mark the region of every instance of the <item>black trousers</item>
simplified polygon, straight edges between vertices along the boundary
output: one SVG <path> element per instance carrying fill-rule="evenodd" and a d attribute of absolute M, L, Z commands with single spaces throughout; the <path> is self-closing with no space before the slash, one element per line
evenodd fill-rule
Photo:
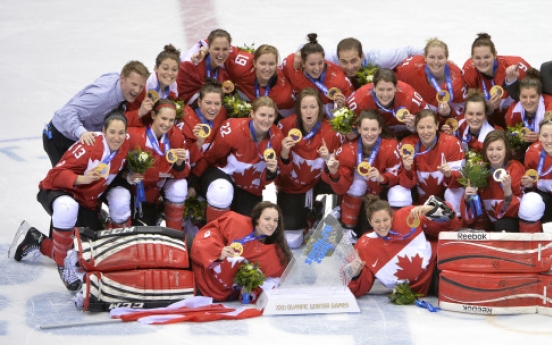
<path fill-rule="evenodd" d="M 43 135 L 43 147 L 49 158 L 53 168 L 61 159 L 65 152 L 76 142 L 66 137 L 62 134 L 61 134 L 50 121 L 51 137 L 50 139 L 44 132 Z"/>

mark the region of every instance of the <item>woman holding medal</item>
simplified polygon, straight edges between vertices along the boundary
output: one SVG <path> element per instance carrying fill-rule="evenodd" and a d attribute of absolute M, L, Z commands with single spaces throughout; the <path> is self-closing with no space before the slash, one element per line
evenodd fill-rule
<path fill-rule="evenodd" d="M 528 68 L 531 67 L 525 60 L 517 56 L 498 56 L 497 51 L 490 35 L 486 33 L 479 33 L 472 45 L 471 50 L 471 57 L 464 63 L 463 70 L 463 78 L 468 87 L 478 89 L 482 91 L 485 97 L 487 105 L 487 114 L 490 120 L 493 124 L 505 128 L 505 123 L 504 118 L 509 106 L 518 96 L 513 94 L 514 98 L 508 93 L 509 85 L 523 78 Z M 517 76 L 514 78 L 509 77 L 513 69 L 519 70 Z"/>
<path fill-rule="evenodd" d="M 293 257 L 284 237 L 283 216 L 281 211 L 277 205 L 267 201 L 256 204 L 251 213 L 251 217 L 242 215 L 234 212 L 229 212 L 204 226 L 195 237 L 191 251 L 192 266 L 196 283 L 196 291 L 202 295 L 211 297 L 216 301 L 225 301 L 236 299 L 239 295 L 238 287 L 234 286 L 233 280 L 240 266 L 240 262 L 245 261 L 258 264 L 264 275 L 268 278 L 279 278 Z"/>
<path fill-rule="evenodd" d="M 417 115 L 415 124 L 417 133 L 402 139 L 399 151 L 402 158 L 402 170 L 399 176 L 399 185 L 390 189 L 390 195 L 401 195 L 406 205 L 413 204 L 423 204 L 432 195 L 443 199 L 450 203 L 453 209 L 458 212 L 463 193 L 461 186 L 456 180 L 461 176 L 460 170 L 463 165 L 464 155 L 460 142 L 456 137 L 438 131 L 438 121 L 436 113 L 429 109 L 424 109 Z M 415 189 L 415 194 L 414 201 L 410 191 Z"/>
<path fill-rule="evenodd" d="M 494 130 L 500 130 L 501 128 L 497 126 L 493 126 L 488 122 L 486 114 L 488 113 L 488 103 L 485 96 L 480 90 L 474 89 L 468 90 L 468 97 L 466 101 L 464 115 L 456 124 L 451 119 L 444 124 L 441 129 L 447 133 L 456 135 L 462 141 L 462 149 L 466 152 L 470 150 L 476 152 L 482 152 L 483 144 L 485 138 L 488 133 Z"/>
<path fill-rule="evenodd" d="M 164 50 L 157 55 L 155 62 L 154 73 L 150 74 L 146 82 L 146 86 L 138 96 L 135 101 L 126 106 L 127 111 L 125 114 L 129 122 L 129 127 L 141 127 L 152 122 L 150 114 L 154 104 L 159 99 L 168 99 L 176 100 L 178 96 L 176 81 L 180 60 L 180 51 L 175 48 L 172 44 L 164 45 Z"/>
<path fill-rule="evenodd" d="M 236 54 L 236 48 L 231 46 L 231 36 L 227 31 L 220 29 L 216 29 L 211 32 L 206 41 L 199 41 L 197 45 L 187 54 L 191 57 L 185 57 L 180 64 L 177 80 L 179 98 L 188 104 L 192 104 L 196 100 L 199 95 L 199 91 L 207 78 L 213 78 L 222 82 L 230 80 L 226 68 L 227 60 L 234 61 Z M 191 55 L 197 53 L 198 55 Z"/>
<path fill-rule="evenodd" d="M 519 102 L 515 102 L 511 104 L 507 112 L 505 121 L 508 127 L 515 126 L 520 123 L 523 123 L 522 136 L 522 140 L 529 143 L 535 143 L 538 139 L 539 124 L 544 118 L 544 112 L 552 110 L 552 96 L 548 95 L 542 93 L 542 84 L 539 71 L 533 68 L 528 68 L 526 76 L 519 82 Z"/>
<path fill-rule="evenodd" d="M 512 158 L 512 153 L 505 132 L 500 130 L 496 130 L 487 134 L 483 146 L 483 162 L 488 163 L 491 174 L 487 180 L 487 187 L 477 188 L 468 185 L 465 189 L 464 200 L 461 204 L 461 213 L 465 226 L 477 229 L 513 232 L 519 232 L 518 212 L 522 195 L 521 186 L 522 177 L 525 173 L 525 169 L 521 163 Z"/>
<path fill-rule="evenodd" d="M 206 218 L 208 222 L 221 216 L 230 209 L 244 215 L 248 215 L 256 204 L 262 200 L 262 194 L 264 187 L 274 181 L 278 175 L 278 168 L 281 163 L 280 153 L 283 136 L 279 128 L 274 125 L 277 115 L 277 109 L 273 99 L 262 95 L 252 103 L 251 118 L 230 118 L 220 128 L 209 148 L 197 163 L 194 169 L 194 175 L 201 177 L 201 186 L 207 200 Z"/>
<path fill-rule="evenodd" d="M 221 125 L 227 120 L 227 114 L 226 110 L 223 106 L 223 98 L 224 96 L 221 83 L 214 79 L 208 78 L 203 86 L 201 87 L 197 101 L 197 106 L 193 107 L 186 104 L 185 113 L 181 122 L 176 125 L 181 129 L 186 141 L 190 155 L 190 163 L 193 168 L 198 160 L 203 156 L 203 154 L 207 149 Z"/>
<path fill-rule="evenodd" d="M 424 49 L 424 56 L 415 56 L 404 61 L 403 64 L 397 67 L 397 77 L 398 79 L 411 85 L 422 97 L 428 103 L 429 108 L 436 112 L 439 117 L 439 122 L 441 126 L 449 118 L 455 118 L 463 113 L 464 103 L 467 96 L 467 88 L 462 77 L 462 72 L 460 68 L 450 61 L 448 59 L 449 54 L 447 45 L 436 38 L 429 39 Z"/>
<path fill-rule="evenodd" d="M 159 215 L 158 209 L 160 202 L 161 190 L 163 190 L 164 208 L 166 226 L 173 229 L 182 230 L 184 203 L 188 191 L 186 178 L 190 170 L 188 153 L 184 136 L 178 128 L 174 128 L 176 117 L 176 108 L 173 101 L 166 99 L 160 99 L 155 104 L 152 111 L 152 124 L 145 127 L 139 127 L 129 128 L 129 144 L 131 148 L 138 148 L 150 152 L 153 156 L 153 165 L 143 174 L 132 173 L 132 178 L 126 177 L 130 183 L 136 183 L 136 201 L 139 211 L 135 218 L 141 223 L 148 225 L 156 225 Z"/>
<path fill-rule="evenodd" d="M 343 141 L 342 135 L 332 130 L 324 115 L 318 91 L 312 88 L 305 88 L 299 93 L 296 105 L 296 114 L 290 116 L 281 120 L 278 125 L 282 131 L 284 136 L 282 143 L 281 157 L 283 163 L 280 175 L 276 182 L 278 191 L 277 202 L 286 215 L 284 221 L 286 238 L 290 248 L 297 248 L 302 244 L 304 229 L 308 230 L 307 217 L 308 212 L 313 210 L 314 201 L 319 194 L 332 194 L 333 192 L 330 186 L 321 181 L 321 175 L 324 169 L 325 160 L 340 147 Z"/>
<path fill-rule="evenodd" d="M 52 218 L 52 238 L 47 237 L 34 228 L 28 230 L 23 240 L 17 247 L 14 258 L 17 261 L 37 250 L 51 258 L 56 262 L 60 276 L 69 290 L 77 290 L 80 285 L 80 281 L 73 270 L 65 269 L 64 262 L 68 250 L 72 249 L 75 227 L 86 227 L 96 230 L 104 229 L 99 219 L 100 211 L 100 196 L 105 192 L 111 183 L 124 166 L 129 146 L 126 141 L 127 121 L 122 111 L 115 110 L 107 115 L 103 125 L 102 131 L 94 134 L 96 139 L 92 145 L 76 142 L 62 157 L 59 164 L 50 170 L 44 180 L 40 181 L 37 199 Z M 130 202 L 130 193 L 124 187 L 115 187 L 109 190 L 105 198 L 110 208 L 110 218 L 114 223 L 125 224 L 130 217 L 130 211 L 128 207 L 118 207 L 118 200 L 125 200 Z M 15 242 L 23 235 L 17 233 Z"/>
<path fill-rule="evenodd" d="M 524 189 L 524 194 L 521 200 L 519 209 L 520 227 L 520 232 L 540 232 L 542 228 L 540 224 L 552 221 L 552 132 L 552 113 L 547 112 L 544 119 L 540 124 L 539 133 L 539 140 L 531 145 L 526 152 L 524 165 L 526 170 L 525 174 L 521 179 L 521 184 Z"/>
<path fill-rule="evenodd" d="M 351 83 L 338 65 L 325 60 L 325 55 L 323 47 L 317 42 L 317 34 L 312 33 L 308 35 L 309 42 L 304 45 L 300 50 L 301 60 L 301 68 L 298 69 L 294 68 L 294 63 L 295 53 L 290 54 L 283 62 L 283 72 L 285 76 L 290 82 L 296 94 L 306 87 L 315 87 L 318 91 L 323 104 L 326 115 L 330 117 L 334 109 L 344 105 L 346 98 L 352 94 L 353 90 Z"/>
<path fill-rule="evenodd" d="M 238 51 L 234 60 L 227 63 L 227 70 L 230 77 L 235 82 L 237 91 L 245 100 L 250 102 L 262 96 L 268 96 L 274 100 L 279 111 L 280 116 L 285 117 L 293 114 L 295 103 L 293 96 L 293 88 L 290 82 L 285 77 L 281 69 L 278 68 L 279 55 L 278 51 L 274 46 L 263 44 L 257 48 L 253 54 L 248 52 Z"/>
<path fill-rule="evenodd" d="M 384 118 L 385 124 L 394 134 L 399 140 L 415 131 L 415 116 L 420 110 L 428 108 L 427 104 L 417 92 L 409 85 L 401 81 L 397 81 L 395 74 L 392 70 L 384 68 L 379 68 L 373 76 L 373 83 L 367 84 L 358 89 L 347 101 L 347 107 L 352 110 L 358 115 L 363 110 L 377 110 L 380 115 Z"/>
<path fill-rule="evenodd" d="M 381 200 L 375 195 L 367 195 L 364 201 L 366 216 L 373 230 L 363 235 L 354 246 L 361 260 L 352 261 L 349 265 L 354 277 L 348 285 L 351 291 L 357 298 L 369 292 L 376 278 L 386 287 L 391 289 L 407 279 L 413 292 L 427 295 L 436 265 L 436 252 L 424 234 L 424 227 L 437 225 L 448 229 L 447 224 L 454 220 L 454 212 L 443 203 L 404 207 L 394 212 L 388 202 Z M 440 218 L 438 222 L 433 221 L 434 218 Z"/>
<path fill-rule="evenodd" d="M 341 207 L 341 221 L 344 227 L 348 229 L 347 233 L 354 239 L 356 235 L 352 232 L 355 227 L 365 230 L 361 226 L 357 227 L 358 219 L 362 203 L 362 197 L 366 194 L 373 194 L 378 195 L 385 192 L 398 183 L 398 176 L 401 166 L 400 157 L 397 151 L 398 142 L 394 138 L 390 138 L 385 127 L 383 118 L 374 110 L 366 110 L 361 112 L 357 122 L 359 137 L 354 140 L 345 142 L 342 147 L 338 149 L 335 155 L 331 155 L 326 163 L 327 167 L 322 176 L 323 181 L 329 184 L 335 193 L 342 196 Z M 388 200 L 393 207 L 399 207 L 406 206 L 393 195 L 388 195 Z M 360 230 L 356 233 L 360 235 Z"/>

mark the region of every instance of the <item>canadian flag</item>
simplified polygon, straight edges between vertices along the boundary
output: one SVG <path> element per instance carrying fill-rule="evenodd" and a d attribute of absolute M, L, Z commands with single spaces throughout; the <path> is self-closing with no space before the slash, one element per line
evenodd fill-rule
<path fill-rule="evenodd" d="M 154 325 L 175 323 L 187 321 L 196 322 L 204 322 L 220 320 L 236 320 L 257 317 L 262 315 L 262 311 L 252 307 L 229 308 L 221 304 L 213 304 L 212 297 L 196 296 L 172 304 L 164 308 L 156 308 L 145 310 L 140 310 L 129 308 L 115 308 L 110 311 L 110 317 L 114 319 L 120 319 L 125 322 L 130 321 L 137 321 L 143 324 L 150 324 Z"/>

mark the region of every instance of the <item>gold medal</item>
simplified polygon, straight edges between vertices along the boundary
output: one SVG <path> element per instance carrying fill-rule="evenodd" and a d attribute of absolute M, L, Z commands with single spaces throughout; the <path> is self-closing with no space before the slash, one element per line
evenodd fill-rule
<path fill-rule="evenodd" d="M 109 174 L 109 167 L 108 165 L 104 163 L 100 163 L 95 169 L 99 173 L 102 178 L 106 178 Z"/>
<path fill-rule="evenodd" d="M 264 151 L 263 156 L 265 160 L 275 159 L 276 157 L 276 153 L 273 148 L 268 148 Z"/>
<path fill-rule="evenodd" d="M 159 100 L 159 95 L 157 91 L 155 90 L 149 90 L 146 97 L 150 99 L 155 103 Z"/>
<path fill-rule="evenodd" d="M 333 87 L 329 89 L 327 93 L 327 98 L 331 100 L 335 100 L 336 96 L 341 93 L 340 89 L 336 87 Z"/>
<path fill-rule="evenodd" d="M 456 132 L 457 131 L 459 127 L 458 125 L 458 121 L 457 120 L 453 118 L 450 118 L 446 120 L 445 125 L 447 125 L 451 128 L 452 132 Z"/>
<path fill-rule="evenodd" d="M 222 83 L 222 85 L 223 91 L 228 94 L 234 91 L 235 87 L 234 83 L 232 81 L 228 80 L 227 80 Z"/>
<path fill-rule="evenodd" d="M 419 226 L 420 224 L 420 220 L 419 218 L 415 218 L 410 215 L 409 215 L 406 220 L 407 225 L 412 228 L 415 228 Z"/>
<path fill-rule="evenodd" d="M 494 85 L 490 90 L 491 97 L 496 95 L 500 97 L 504 94 L 504 89 L 499 85 Z"/>
<path fill-rule="evenodd" d="M 414 147 L 410 144 L 405 144 L 401 147 L 400 152 L 401 155 L 404 159 L 413 155 L 415 151 Z"/>
<path fill-rule="evenodd" d="M 300 130 L 297 128 L 292 128 L 288 133 L 288 137 L 289 137 L 296 143 L 297 143 L 302 139 L 302 135 L 301 130 Z"/>
<path fill-rule="evenodd" d="M 446 90 L 442 90 L 436 93 L 436 100 L 439 102 L 449 102 L 451 98 L 450 93 Z"/>
<path fill-rule="evenodd" d="M 230 244 L 230 247 L 233 248 L 235 257 L 240 256 L 243 252 L 243 246 L 241 243 L 237 242 L 234 242 Z"/>
<path fill-rule="evenodd" d="M 533 181 L 535 184 L 538 180 L 539 176 L 538 177 L 538 172 L 534 169 L 528 169 L 524 175 L 530 177 Z"/>
<path fill-rule="evenodd" d="M 171 149 L 166 152 L 166 160 L 171 164 L 175 163 L 178 159 L 176 152 L 174 149 Z"/>
<path fill-rule="evenodd" d="M 201 128 L 199 132 L 199 137 L 201 138 L 205 138 L 209 137 L 209 136 L 211 132 L 211 127 L 207 124 L 200 124 Z"/>
<path fill-rule="evenodd" d="M 357 170 L 359 174 L 363 176 L 367 176 L 368 175 L 371 168 L 371 166 L 369 162 L 363 161 L 357 166 Z"/>
<path fill-rule="evenodd" d="M 404 108 L 400 108 L 402 109 L 397 110 L 396 114 L 396 118 L 399 122 L 404 123 L 406 116 L 410 114 L 408 109 Z"/>
<path fill-rule="evenodd" d="M 502 182 L 503 179 L 507 174 L 506 170 L 502 168 L 495 170 L 493 174 L 493 179 L 497 182 Z"/>
<path fill-rule="evenodd" d="M 522 127 L 524 128 L 521 128 L 519 133 L 520 139 L 524 140 L 526 135 L 532 131 L 528 128 L 526 127 Z"/>

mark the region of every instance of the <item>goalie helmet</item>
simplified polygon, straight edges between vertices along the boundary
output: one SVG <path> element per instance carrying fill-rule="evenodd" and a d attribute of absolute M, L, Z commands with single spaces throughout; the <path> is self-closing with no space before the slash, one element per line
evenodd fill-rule
<path fill-rule="evenodd" d="M 432 206 L 433 209 L 426 213 L 426 217 L 435 221 L 448 221 L 454 218 L 455 213 L 453 209 L 446 204 L 446 202 L 438 197 L 432 195 L 428 199 L 424 204 L 424 206 Z"/>

